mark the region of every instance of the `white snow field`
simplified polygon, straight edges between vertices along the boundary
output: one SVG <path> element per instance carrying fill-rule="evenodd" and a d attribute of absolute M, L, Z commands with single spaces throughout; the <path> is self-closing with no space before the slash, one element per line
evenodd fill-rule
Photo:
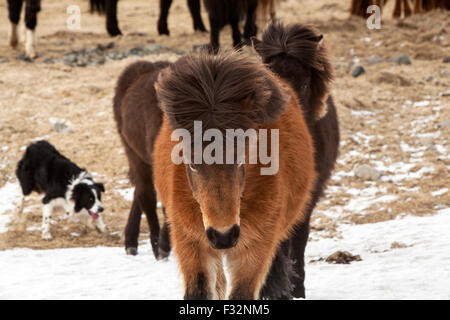
<path fill-rule="evenodd" d="M 316 260 L 326 257 L 339 250 L 361 255 L 362 261 L 346 264 L 329 264 L 325 262 L 311 262 L 306 265 L 306 279 L 307 299 L 450 299 L 450 209 L 446 208 L 433 215 L 422 217 L 407 216 L 403 218 L 379 223 L 358 225 L 348 224 L 339 226 L 342 238 L 325 239 L 316 237 L 307 244 L 306 261 Z M 0 251 L 0 299 L 181 299 L 183 295 L 182 283 L 176 260 L 172 254 L 168 261 L 156 261 L 153 256 L 149 244 L 140 245 L 140 254 L 134 257 L 125 255 L 124 249 L 120 247 L 103 247 L 42 250 L 20 249 Z M 6 232 L 15 192 L 12 185 L 6 184 L 0 191 L 0 232 Z M 390 248 L 393 242 L 400 243 L 402 248 Z"/>

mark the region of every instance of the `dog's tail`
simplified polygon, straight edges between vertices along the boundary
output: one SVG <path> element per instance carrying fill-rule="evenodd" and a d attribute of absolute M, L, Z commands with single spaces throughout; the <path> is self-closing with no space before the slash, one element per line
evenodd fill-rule
<path fill-rule="evenodd" d="M 90 0 L 90 11 L 91 13 L 95 13 L 96 12 L 100 14 L 104 14 L 105 12 L 106 4 L 106 0 Z"/>
<path fill-rule="evenodd" d="M 329 93 L 329 86 L 333 78 L 333 69 L 328 57 L 326 49 L 323 43 L 323 37 L 312 27 L 300 24 L 295 24 L 284 26 L 282 23 L 278 22 L 271 25 L 263 32 L 262 41 L 252 37 L 253 46 L 262 58 L 264 63 L 268 64 L 272 70 L 280 76 L 289 79 L 302 77 L 302 74 L 295 74 L 302 71 L 297 67 L 289 62 L 288 58 L 296 61 L 302 65 L 304 69 L 311 70 L 310 92 L 311 92 L 307 107 L 315 113 L 317 119 L 323 117 L 326 113 L 326 105 L 325 101 Z"/>

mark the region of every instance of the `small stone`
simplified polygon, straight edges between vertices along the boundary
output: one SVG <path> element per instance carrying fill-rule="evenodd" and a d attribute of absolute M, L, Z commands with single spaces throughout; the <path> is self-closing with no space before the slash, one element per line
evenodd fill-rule
<path fill-rule="evenodd" d="M 443 59 L 443 63 L 450 63 L 450 56 L 446 57 Z"/>
<path fill-rule="evenodd" d="M 373 55 L 364 61 L 365 65 L 369 66 L 377 64 L 384 62 L 384 59 L 376 55 Z"/>
<path fill-rule="evenodd" d="M 0 57 L 0 63 L 5 63 L 9 61 L 10 60 L 6 57 Z"/>
<path fill-rule="evenodd" d="M 50 64 L 52 64 L 56 62 L 56 59 L 52 58 L 48 58 L 50 57 L 46 58 L 43 60 L 43 63 Z"/>
<path fill-rule="evenodd" d="M 361 179 L 374 181 L 379 179 L 382 175 L 382 172 L 371 167 L 366 165 L 362 165 L 355 168 L 355 176 Z"/>
<path fill-rule="evenodd" d="M 444 69 L 441 69 L 440 72 L 440 76 L 443 77 L 450 77 L 450 72 Z"/>
<path fill-rule="evenodd" d="M 390 62 L 394 62 L 398 64 L 399 65 L 411 65 L 412 63 L 408 55 L 404 54 L 405 55 L 402 55 L 389 59 Z"/>
<path fill-rule="evenodd" d="M 429 75 L 424 78 L 424 79 L 426 82 L 430 82 L 434 80 L 434 79 L 433 75 Z"/>
<path fill-rule="evenodd" d="M 365 69 L 361 66 L 358 66 L 353 70 L 352 75 L 352 76 L 356 78 L 365 73 Z"/>
<path fill-rule="evenodd" d="M 353 255 L 347 251 L 337 251 L 331 255 L 325 260 L 327 263 L 334 264 L 349 264 L 350 262 L 357 261 L 362 261 L 360 255 Z"/>
<path fill-rule="evenodd" d="M 23 54 L 19 54 L 17 58 L 18 60 L 30 63 L 34 62 L 35 61 L 31 58 Z"/>
<path fill-rule="evenodd" d="M 349 61 L 346 67 L 346 71 L 347 73 L 350 72 L 355 64 L 355 62 L 353 61 Z"/>

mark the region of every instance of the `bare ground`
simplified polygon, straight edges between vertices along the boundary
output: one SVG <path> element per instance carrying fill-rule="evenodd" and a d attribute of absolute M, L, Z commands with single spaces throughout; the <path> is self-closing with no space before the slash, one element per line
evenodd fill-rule
<path fill-rule="evenodd" d="M 391 6 L 384 11 L 382 30 L 368 30 L 363 19 L 348 17 L 349 1 L 288 0 L 282 2 L 279 15 L 285 23 L 310 23 L 323 33 L 334 64 L 336 77 L 332 92 L 338 107 L 342 141 L 339 160 L 325 197 L 316 210 L 312 224 L 312 236 L 338 237 L 338 223 L 373 223 L 408 215 L 427 215 L 450 206 L 450 192 L 433 193 L 450 186 L 449 129 L 441 123 L 450 119 L 450 64 L 443 63 L 444 58 L 450 56 L 450 12 L 437 11 L 400 20 L 391 19 Z M 119 20 L 124 36 L 112 39 L 106 34 L 103 17 L 89 15 L 86 1 L 80 3 L 82 10 L 82 30 L 69 32 L 65 26 L 66 8 L 74 2 L 67 0 L 48 0 L 43 2 L 38 28 L 39 58 L 32 62 L 22 61 L 19 57 L 22 49 L 14 50 L 7 46 L 8 21 L 5 13 L 0 16 L 0 62 L 0 76 L 0 186 L 15 180 L 14 169 L 26 145 L 39 138 L 47 139 L 72 160 L 96 174 L 96 178 L 106 184 L 104 221 L 108 226 L 108 233 L 103 235 L 85 229 L 78 224 L 55 218 L 57 224 L 52 226 L 53 241 L 41 241 L 39 228 L 41 222 L 40 199 L 34 196 L 26 200 L 24 217 L 11 223 L 10 231 L 0 234 L 0 250 L 21 247 L 40 249 L 67 247 L 118 246 L 123 244 L 122 233 L 131 204 L 116 191 L 131 188 L 127 178 L 127 164 L 114 124 L 111 104 L 116 78 L 127 65 L 139 59 L 154 61 L 167 59 L 175 60 L 183 53 L 192 51 L 193 46 L 208 43 L 208 34 L 193 32 L 185 1 L 175 0 L 169 20 L 170 38 L 156 34 L 157 1 L 119 1 Z M 109 44 L 112 40 L 116 51 L 160 43 L 164 49 L 141 58 L 131 56 L 122 60 L 108 60 L 101 66 L 71 67 L 60 61 L 67 52 Z M 356 166 L 365 164 L 382 171 L 382 177 L 375 181 L 359 179 L 353 173 Z M 53 130 L 49 118 L 67 119 L 74 133 L 60 134 Z M 406 53 L 412 61 L 412 65 L 398 65 L 387 60 Z M 350 76 L 354 66 L 362 64 L 367 72 L 356 79 Z M 230 31 L 226 28 L 220 37 L 223 47 L 231 47 Z M 365 66 L 364 61 L 374 55 L 380 56 L 384 62 Z M 148 239 L 148 227 L 143 219 L 141 240 Z M 0 12 L 6 13 L 6 2 L 0 2 Z M 44 61 L 54 57 L 54 64 Z"/>

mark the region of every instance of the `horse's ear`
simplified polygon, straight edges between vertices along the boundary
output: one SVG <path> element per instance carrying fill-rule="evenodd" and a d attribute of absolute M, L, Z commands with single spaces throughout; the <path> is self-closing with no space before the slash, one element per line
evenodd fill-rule
<path fill-rule="evenodd" d="M 253 120 L 257 122 L 258 124 L 269 123 L 276 121 L 284 111 L 286 104 L 289 99 L 289 96 L 286 89 L 280 84 L 278 80 L 271 76 L 267 79 L 265 83 L 260 86 L 260 88 L 242 100 L 241 102 L 243 109 L 254 112 L 253 116 Z"/>
<path fill-rule="evenodd" d="M 323 35 L 321 35 L 316 37 L 315 42 L 317 42 L 315 58 L 311 66 L 313 69 L 311 81 L 311 95 L 309 101 L 311 110 L 314 110 L 314 118 L 318 120 L 325 116 L 328 110 L 326 101 L 329 94 L 329 87 L 333 77 L 333 69 L 327 54 Z"/>

